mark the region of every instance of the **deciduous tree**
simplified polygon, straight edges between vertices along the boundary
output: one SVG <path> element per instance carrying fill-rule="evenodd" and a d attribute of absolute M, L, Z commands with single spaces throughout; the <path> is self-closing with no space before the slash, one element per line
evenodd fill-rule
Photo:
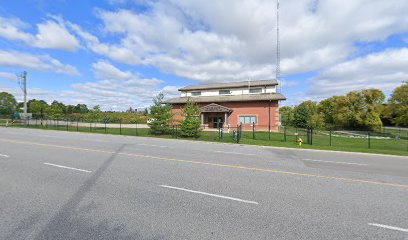
<path fill-rule="evenodd" d="M 293 125 L 297 127 L 304 128 L 306 128 L 315 127 L 310 125 L 311 124 L 310 120 L 313 115 L 318 113 L 317 112 L 317 103 L 312 101 L 305 101 L 300 104 L 294 108 L 293 121 Z"/>
<path fill-rule="evenodd" d="M 397 125 L 400 126 L 408 126 L 408 82 L 405 82 L 400 86 L 394 89 L 394 90 L 389 101 L 389 107 L 392 114 L 392 122 Z"/>
<path fill-rule="evenodd" d="M 17 103 L 17 102 L 13 95 L 9 93 L 5 92 L 0 92 L 0 115 L 11 115 L 16 111 Z"/>
<path fill-rule="evenodd" d="M 294 115 L 294 111 L 292 107 L 286 106 L 279 108 L 279 112 L 281 120 L 281 124 L 284 126 L 292 126 L 293 124 Z"/>
<path fill-rule="evenodd" d="M 28 112 L 33 114 L 34 117 L 44 118 L 45 117 L 45 113 L 48 111 L 49 105 L 45 102 L 46 101 L 33 99 L 27 102 L 28 109 Z"/>

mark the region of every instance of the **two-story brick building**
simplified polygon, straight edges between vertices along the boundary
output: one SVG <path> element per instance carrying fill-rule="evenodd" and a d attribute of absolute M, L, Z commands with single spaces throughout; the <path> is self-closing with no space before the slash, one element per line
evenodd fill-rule
<path fill-rule="evenodd" d="M 277 92 L 278 81 L 274 80 L 261 80 L 257 81 L 252 81 L 225 83 L 221 83 L 204 85 L 189 86 L 178 89 L 181 93 L 180 97 L 167 100 L 166 103 L 172 104 L 175 115 L 174 120 L 182 120 L 182 109 L 188 101 L 196 102 L 200 108 L 200 113 L 201 123 L 203 127 L 208 128 L 229 127 L 227 126 L 235 127 L 240 124 L 246 129 L 250 129 L 254 123 L 258 130 L 268 130 L 275 131 L 278 129 L 279 115 L 278 104 L 280 100 L 287 100 L 284 96 Z"/>

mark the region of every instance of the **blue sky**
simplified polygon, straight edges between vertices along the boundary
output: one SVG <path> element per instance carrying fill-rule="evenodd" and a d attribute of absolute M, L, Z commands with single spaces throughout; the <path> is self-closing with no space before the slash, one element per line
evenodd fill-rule
<path fill-rule="evenodd" d="M 178 96 L 177 89 L 185 85 L 206 83 L 271 79 L 275 76 L 276 52 L 275 1 L 259 0 L 225 0 L 216 2 L 201 0 L 182 1 L 170 0 L 103 0 L 99 1 L 59 0 L 4 0 L 0 6 L 0 91 L 7 91 L 22 99 L 15 75 L 25 69 L 29 74 L 29 98 L 44 99 L 49 102 L 56 100 L 69 104 L 85 103 L 91 106 L 99 104 L 104 110 L 123 110 L 130 107 L 141 108 L 149 106 L 152 98 L 159 92 L 163 92 L 169 97 Z M 281 0 L 281 29 L 283 92 L 289 99 L 283 105 L 292 105 L 308 99 L 317 101 L 330 96 L 370 87 L 378 88 L 389 94 L 392 89 L 408 78 L 408 2 L 403 0 L 378 0 L 369 4 L 362 0 L 326 0 Z"/>

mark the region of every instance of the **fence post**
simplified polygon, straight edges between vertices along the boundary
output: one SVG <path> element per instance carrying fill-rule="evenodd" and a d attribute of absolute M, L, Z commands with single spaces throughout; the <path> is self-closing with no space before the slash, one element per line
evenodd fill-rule
<path fill-rule="evenodd" d="M 284 127 L 284 140 L 286 143 L 287 139 L 287 129 L 285 125 Z"/>
<path fill-rule="evenodd" d="M 308 128 L 306 128 L 307 138 L 307 144 L 310 144 L 310 129 Z"/>
<path fill-rule="evenodd" d="M 368 132 L 368 147 L 370 150 L 371 146 L 371 141 L 370 136 L 370 132 Z"/>
<path fill-rule="evenodd" d="M 242 124 L 239 126 L 240 130 L 239 137 L 239 142 L 241 140 L 242 134 Z"/>
<path fill-rule="evenodd" d="M 298 129 L 296 126 L 295 131 L 295 143 L 297 143 L 298 139 L 299 131 L 298 133 Z"/>
<path fill-rule="evenodd" d="M 135 123 L 136 127 L 135 132 L 136 132 L 136 136 L 138 136 L 138 133 L 137 122 Z"/>
<path fill-rule="evenodd" d="M 329 133 L 329 146 L 332 146 L 332 131 L 330 128 Z"/>
<path fill-rule="evenodd" d="M 122 123 L 122 119 L 119 120 L 120 126 L 120 135 L 122 135 L 122 126 L 121 128 Z"/>
<path fill-rule="evenodd" d="M 237 127 L 236 130 L 237 128 L 236 133 L 236 142 L 239 143 L 239 126 L 237 123 Z"/>
<path fill-rule="evenodd" d="M 255 139 L 255 123 L 253 121 L 253 139 Z"/>
<path fill-rule="evenodd" d="M 218 130 L 219 142 L 221 139 L 221 129 L 219 127 Z"/>
<path fill-rule="evenodd" d="M 69 131 L 69 125 L 68 127 L 69 122 L 68 121 L 70 120 L 66 119 L 66 130 Z"/>
<path fill-rule="evenodd" d="M 310 144 L 313 145 L 313 128 L 310 129 L 311 133 L 310 135 L 311 135 L 310 143 L 311 142 Z"/>
<path fill-rule="evenodd" d="M 407 137 L 406 135 L 407 139 L 406 137 L 407 142 L 406 149 L 408 153 L 408 131 L 406 132 L 407 134 L 406 133 Z"/>

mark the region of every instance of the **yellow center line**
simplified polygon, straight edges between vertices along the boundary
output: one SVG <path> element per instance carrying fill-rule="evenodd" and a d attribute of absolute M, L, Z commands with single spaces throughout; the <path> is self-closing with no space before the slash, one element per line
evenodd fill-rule
<path fill-rule="evenodd" d="M 128 153 L 116 153 L 119 155 L 132 157 L 136 157 L 154 159 L 165 161 L 171 161 L 175 162 L 202 165 L 221 167 L 228 168 L 248 170 L 262 172 L 276 173 L 285 175 L 300 176 L 334 180 L 369 184 L 385 186 L 393 187 L 404 188 L 408 189 L 408 185 L 399 184 L 395 183 L 390 183 L 367 180 L 348 178 L 321 175 L 297 172 L 284 171 L 275 169 L 265 169 L 261 168 L 249 167 L 238 165 L 222 164 L 206 162 L 186 160 L 171 158 Z M 60 148 L 73 150 L 95 152 L 105 153 L 112 154 L 116 152 L 112 151 L 84 148 L 67 146 L 50 144 L 38 143 L 23 141 L 19 141 L 3 139 L 0 139 L 0 141 L 12 143 L 32 145 L 39 146 Z"/>

